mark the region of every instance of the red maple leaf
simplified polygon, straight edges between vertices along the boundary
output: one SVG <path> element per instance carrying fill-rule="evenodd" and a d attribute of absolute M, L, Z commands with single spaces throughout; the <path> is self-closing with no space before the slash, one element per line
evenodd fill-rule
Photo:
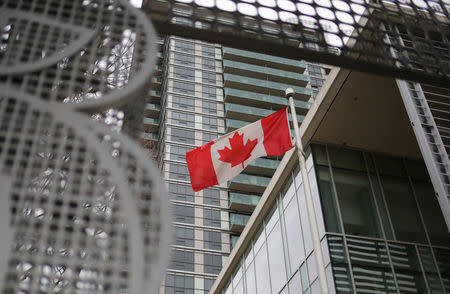
<path fill-rule="evenodd" d="M 252 150 L 254 149 L 257 143 L 258 139 L 251 140 L 247 140 L 247 142 L 244 146 L 243 141 L 243 134 L 239 135 L 237 131 L 232 138 L 229 138 L 231 149 L 227 147 L 221 150 L 218 150 L 220 156 L 219 160 L 226 162 L 231 163 L 231 168 L 242 163 L 242 167 L 244 168 L 244 161 L 248 159 L 251 155 Z"/>

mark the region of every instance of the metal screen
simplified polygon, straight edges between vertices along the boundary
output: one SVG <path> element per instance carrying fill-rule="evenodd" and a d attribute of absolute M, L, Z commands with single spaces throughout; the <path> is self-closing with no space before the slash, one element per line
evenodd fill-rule
<path fill-rule="evenodd" d="M 443 0 L 406 0 L 400 1 L 340 0 L 156 0 L 144 0 L 143 7 L 160 33 L 169 34 L 223 44 L 223 45 L 297 59 L 304 59 L 358 70 L 444 86 L 450 84 L 450 23 L 449 16 L 450 2 Z M 396 40 L 408 39 L 404 44 L 386 42 L 386 39 Z"/>

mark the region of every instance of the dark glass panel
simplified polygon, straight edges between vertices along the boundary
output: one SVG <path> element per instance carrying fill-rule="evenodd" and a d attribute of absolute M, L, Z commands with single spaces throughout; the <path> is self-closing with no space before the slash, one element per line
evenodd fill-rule
<path fill-rule="evenodd" d="M 445 290 L 448 293 L 450 293 L 450 250 L 448 249 L 434 248 L 434 251 L 438 268 L 442 278 Z"/>
<path fill-rule="evenodd" d="M 330 170 L 326 167 L 317 166 L 317 175 L 322 204 L 322 208 L 324 216 L 326 231 L 329 232 L 334 232 L 338 233 L 342 232 L 340 225 L 338 214 L 338 211 L 334 195 L 333 188 L 329 171 Z"/>
<path fill-rule="evenodd" d="M 324 166 L 328 166 L 328 162 L 327 157 L 325 146 L 321 145 L 312 145 L 313 155 L 314 160 L 315 164 L 324 165 Z"/>
<path fill-rule="evenodd" d="M 396 236 L 398 240 L 413 242 L 417 242 L 426 243 L 426 238 L 415 201 L 407 179 L 387 176 L 382 176 L 382 185 L 390 215 Z"/>
<path fill-rule="evenodd" d="M 419 255 L 421 260 L 422 265 L 425 275 L 429 290 L 433 294 L 439 294 L 444 293 L 443 286 L 439 277 L 436 263 L 434 261 L 432 253 L 430 247 L 418 246 Z"/>
<path fill-rule="evenodd" d="M 345 232 L 348 234 L 372 237 L 379 237 L 381 236 L 379 223 L 374 200 L 372 196 L 371 189 L 367 174 L 338 169 L 333 169 L 334 179 Z"/>
<path fill-rule="evenodd" d="M 328 147 L 328 150 L 330 158 L 330 162 L 333 167 L 361 171 L 366 172 L 365 162 L 361 152 L 345 149 Z"/>
<path fill-rule="evenodd" d="M 396 276 L 397 282 L 399 289 L 399 293 L 405 293 L 410 292 L 412 288 L 417 293 L 427 293 L 427 288 L 424 281 L 419 259 L 417 253 L 415 246 L 403 244 L 393 243 L 389 243 L 389 249 L 392 262 Z"/>
<path fill-rule="evenodd" d="M 430 240 L 433 245 L 438 245 L 450 247 L 450 235 L 443 216 L 442 211 L 436 198 L 434 188 L 430 182 L 413 181 L 413 187 L 415 191 L 424 222 L 427 229 Z"/>

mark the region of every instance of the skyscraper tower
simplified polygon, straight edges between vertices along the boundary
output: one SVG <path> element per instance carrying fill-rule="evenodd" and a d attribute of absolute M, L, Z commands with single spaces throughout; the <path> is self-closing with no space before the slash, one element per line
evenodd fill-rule
<path fill-rule="evenodd" d="M 242 174 L 225 184 L 212 187 L 195 193 L 191 190 L 185 156 L 187 151 L 215 139 L 220 136 L 264 117 L 286 106 L 284 91 L 286 87 L 296 87 L 296 103 L 300 123 L 310 106 L 310 100 L 316 89 L 311 89 L 308 67 L 314 70 L 315 75 L 327 73 L 321 67 L 287 59 L 225 47 L 200 41 L 171 36 L 160 42 L 161 50 L 158 69 L 153 79 L 153 86 L 148 96 L 142 138 L 143 145 L 151 150 L 159 164 L 173 204 L 175 233 L 172 254 L 165 280 L 161 288 L 161 293 L 207 293 L 235 243 L 275 170 L 281 158 L 260 158 L 251 163 Z"/>

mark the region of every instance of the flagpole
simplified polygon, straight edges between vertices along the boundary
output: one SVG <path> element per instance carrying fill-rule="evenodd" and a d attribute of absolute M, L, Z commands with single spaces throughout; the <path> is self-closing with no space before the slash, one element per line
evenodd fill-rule
<path fill-rule="evenodd" d="M 301 143 L 300 136 L 293 97 L 295 93 L 292 88 L 286 88 L 285 95 L 289 102 L 293 124 L 294 125 L 295 141 L 303 184 L 310 227 L 313 243 L 314 253 L 317 265 L 318 277 L 321 294 L 327 294 L 329 293 L 328 289 L 324 263 L 317 222 L 316 220 L 314 206 L 312 198 L 310 184 L 306 164 L 306 157 Z"/>

